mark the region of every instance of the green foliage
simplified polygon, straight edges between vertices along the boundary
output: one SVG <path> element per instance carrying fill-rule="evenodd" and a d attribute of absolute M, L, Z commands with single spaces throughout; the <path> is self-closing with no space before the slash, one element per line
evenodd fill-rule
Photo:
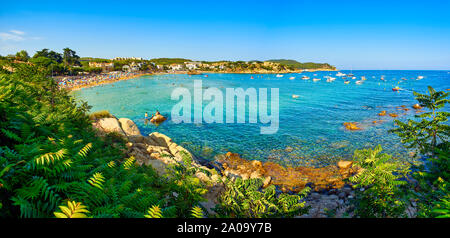
<path fill-rule="evenodd" d="M 398 120 L 395 121 L 398 127 L 391 132 L 394 132 L 402 138 L 402 142 L 409 148 L 414 148 L 419 149 L 422 153 L 426 154 L 430 153 L 434 154 L 438 148 L 442 149 L 443 148 L 449 147 L 450 126 L 446 123 L 450 114 L 449 112 L 441 111 L 437 111 L 450 102 L 447 98 L 449 94 L 442 91 L 437 92 L 429 85 L 428 90 L 430 95 L 413 92 L 421 106 L 426 108 L 430 111 L 415 116 L 421 121 L 409 120 L 405 123 Z"/>
<path fill-rule="evenodd" d="M 191 210 L 191 216 L 194 218 L 203 218 L 204 216 L 202 208 L 198 207 L 199 206 L 194 206 Z"/>
<path fill-rule="evenodd" d="M 238 178 L 234 181 L 227 180 L 226 190 L 220 198 L 220 203 L 216 209 L 219 215 L 227 217 L 250 218 L 277 217 L 292 217 L 297 215 L 301 215 L 307 212 L 307 208 L 305 208 L 305 202 L 301 200 L 309 193 L 310 189 L 309 187 L 306 188 L 298 194 L 290 194 L 282 193 L 277 195 L 276 189 L 274 185 L 271 185 L 264 189 L 262 188 L 263 184 L 262 179 L 250 179 L 244 180 Z"/>
<path fill-rule="evenodd" d="M 67 201 L 67 206 L 59 206 L 61 212 L 54 212 L 55 217 L 60 218 L 87 218 L 87 215 L 84 213 L 88 213 L 90 212 L 86 209 L 87 207 L 83 205 L 79 202 L 71 201 Z"/>
<path fill-rule="evenodd" d="M 356 163 L 361 169 L 359 173 L 349 179 L 354 185 L 355 188 L 362 188 L 356 192 L 356 215 L 362 217 L 398 217 L 404 215 L 405 205 L 406 203 L 402 197 L 401 186 L 406 185 L 406 181 L 402 180 L 408 171 L 408 167 L 387 154 L 381 153 L 382 149 L 380 145 L 373 149 L 355 150 L 354 156 Z"/>
<path fill-rule="evenodd" d="M 155 205 L 151 207 L 148 210 L 146 215 L 144 215 L 144 217 L 149 218 L 163 218 L 162 212 L 160 208 L 158 207 L 160 206 Z"/>
<path fill-rule="evenodd" d="M 330 65 L 327 63 L 314 63 L 310 62 L 306 63 L 301 63 L 295 60 L 279 59 L 276 59 L 272 60 L 268 60 L 268 62 L 279 63 L 286 66 L 297 69 L 335 69 L 335 67 Z"/>
<path fill-rule="evenodd" d="M 190 176 L 179 174 L 174 177 L 181 181 L 159 177 L 151 167 L 136 166 L 134 158 L 126 158 L 123 152 L 125 148 L 123 137 L 113 133 L 100 137 L 96 136 L 87 113 L 90 108 L 86 103 L 79 104 L 63 90 L 59 90 L 55 82 L 46 77 L 46 73 L 33 66 L 20 64 L 14 73 L 0 73 L 0 80 L 0 217 L 72 217 L 78 208 L 87 213 L 83 209 L 89 210 L 89 216 L 94 218 L 101 217 L 145 217 L 148 207 L 159 206 L 164 217 L 189 217 L 192 206 L 197 204 L 200 198 L 201 184 L 195 186 L 191 184 L 193 180 Z M 66 200 L 79 202 L 60 206 Z M 173 193 L 183 194 L 178 198 L 174 198 Z"/>
<path fill-rule="evenodd" d="M 151 59 L 150 62 L 152 62 L 158 65 L 162 65 L 179 64 L 184 64 L 182 63 L 187 62 L 192 61 L 192 60 L 180 58 L 154 58 L 156 59 Z"/>
<path fill-rule="evenodd" d="M 416 149 L 420 151 L 424 157 L 424 163 L 418 166 L 414 166 L 412 176 L 415 182 L 411 184 L 409 195 L 411 199 L 417 202 L 418 211 L 417 217 L 429 217 L 444 216 L 448 213 L 448 207 L 446 202 L 450 195 L 448 182 L 450 179 L 450 148 L 449 143 L 450 127 L 448 124 L 448 117 L 450 113 L 443 110 L 450 101 L 447 98 L 449 94 L 442 91 L 436 91 L 432 87 L 428 87 L 428 94 L 422 94 L 414 92 L 417 100 L 422 107 L 426 108 L 427 112 L 415 116 L 418 120 L 409 120 L 405 123 L 399 121 L 395 121 L 398 127 L 392 131 L 399 135 L 406 147 Z"/>

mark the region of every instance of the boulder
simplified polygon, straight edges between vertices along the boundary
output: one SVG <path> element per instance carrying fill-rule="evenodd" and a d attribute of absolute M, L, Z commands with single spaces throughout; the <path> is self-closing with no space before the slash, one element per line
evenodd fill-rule
<path fill-rule="evenodd" d="M 115 132 L 121 135 L 126 135 L 124 131 L 122 129 L 119 122 L 116 118 L 104 118 L 100 119 L 96 122 L 93 123 L 93 127 L 103 132 L 108 133 Z"/>
<path fill-rule="evenodd" d="M 129 136 L 142 136 L 136 124 L 131 120 L 127 118 L 121 118 L 118 120 L 120 124 L 122 129 L 128 137 Z"/>
<path fill-rule="evenodd" d="M 350 168 L 353 162 L 351 161 L 339 161 L 338 160 L 337 165 L 340 169 L 346 169 Z"/>
<path fill-rule="evenodd" d="M 418 104 L 414 104 L 412 107 L 415 109 L 421 109 L 422 107 Z"/>
<path fill-rule="evenodd" d="M 150 120 L 152 123 L 160 123 L 164 122 L 167 118 L 161 115 L 157 115 L 153 116 Z"/>

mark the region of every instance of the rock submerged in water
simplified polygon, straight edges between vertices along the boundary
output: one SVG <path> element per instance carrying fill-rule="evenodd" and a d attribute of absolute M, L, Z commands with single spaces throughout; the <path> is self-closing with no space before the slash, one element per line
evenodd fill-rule
<path fill-rule="evenodd" d="M 167 118 L 159 114 L 160 115 L 157 115 L 153 116 L 150 120 L 150 122 L 159 124 L 165 121 Z"/>
<path fill-rule="evenodd" d="M 384 110 L 379 113 L 377 114 L 380 116 L 385 116 L 386 115 L 386 111 Z"/>
<path fill-rule="evenodd" d="M 344 122 L 343 124 L 347 130 L 362 130 L 361 128 L 357 126 L 356 122 Z"/>
<path fill-rule="evenodd" d="M 412 107 L 412 108 L 417 110 L 422 109 L 422 108 L 423 107 L 418 104 L 414 104 Z"/>
<path fill-rule="evenodd" d="M 216 156 L 216 161 L 222 165 L 224 169 L 223 174 L 229 177 L 241 177 L 242 179 L 257 178 L 262 178 L 265 182 L 265 186 L 272 184 L 280 187 L 283 192 L 291 191 L 298 192 L 310 184 L 316 190 L 336 188 L 340 188 L 345 184 L 344 180 L 357 172 L 351 161 L 341 161 L 336 165 L 332 165 L 320 168 L 300 167 L 284 167 L 276 163 L 270 162 L 265 162 L 246 160 L 241 158 L 239 154 L 228 152 L 227 154 Z"/>

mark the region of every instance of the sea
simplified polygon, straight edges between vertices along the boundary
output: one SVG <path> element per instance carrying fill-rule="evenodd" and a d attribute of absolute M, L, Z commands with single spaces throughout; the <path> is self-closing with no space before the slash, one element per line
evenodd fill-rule
<path fill-rule="evenodd" d="M 79 102 L 85 101 L 92 106 L 91 112 L 107 110 L 118 118 L 129 118 L 135 122 L 143 135 L 155 132 L 160 132 L 170 137 L 177 143 L 185 147 L 197 156 L 207 160 L 214 160 L 216 155 L 229 152 L 239 153 L 243 158 L 264 161 L 271 161 L 288 166 L 308 166 L 319 167 L 328 165 L 342 159 L 353 159 L 354 150 L 374 147 L 381 144 L 384 153 L 388 153 L 399 159 L 409 162 L 414 162 L 412 155 L 413 151 L 404 147 L 397 135 L 388 131 L 395 128 L 394 120 L 404 121 L 415 118 L 418 113 L 411 106 L 417 103 L 412 92 L 426 93 L 429 87 L 447 92 L 450 87 L 450 71 L 356 70 L 340 70 L 345 74 L 353 73 L 356 79 L 338 77 L 335 71 L 321 71 L 283 74 L 281 78 L 273 74 L 233 74 L 211 73 L 200 75 L 174 74 L 150 75 L 75 91 L 71 93 Z M 252 123 L 228 123 L 176 123 L 171 120 L 172 108 L 181 100 L 173 100 L 170 95 L 178 88 L 187 88 L 193 96 L 194 80 L 201 80 L 203 89 L 216 88 L 222 91 L 225 103 L 226 88 L 256 89 L 256 90 L 277 88 L 279 92 L 279 122 L 278 131 L 273 134 L 260 134 L 260 127 L 269 125 L 260 122 Z M 168 118 L 163 124 L 156 125 L 145 120 L 144 113 L 151 115 L 157 111 Z M 361 130 L 350 131 L 345 129 L 344 122 L 356 122 Z M 337 78 L 332 82 L 327 82 L 326 76 Z M 362 77 L 367 79 L 361 84 L 355 84 Z M 379 116 L 380 111 L 386 111 L 386 116 Z M 396 118 L 389 116 L 390 113 L 398 114 Z M 210 102 L 205 100 L 203 104 L 203 108 Z M 396 87 L 400 87 L 400 91 L 392 91 Z M 247 114 L 249 101 L 246 99 Z M 314 82 L 313 77 L 322 80 Z M 195 115 L 192 107 L 192 120 Z M 307 75 L 310 79 L 301 79 Z M 226 107 L 224 104 L 224 121 Z M 351 82 L 345 84 L 345 79 Z M 444 110 L 449 111 L 448 105 Z"/>

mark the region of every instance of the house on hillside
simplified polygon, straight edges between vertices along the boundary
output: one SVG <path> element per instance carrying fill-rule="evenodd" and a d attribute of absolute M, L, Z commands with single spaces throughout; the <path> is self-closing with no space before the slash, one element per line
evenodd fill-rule
<path fill-rule="evenodd" d="M 202 64 L 201 62 L 184 62 L 184 65 L 185 63 L 187 69 L 192 70 L 198 69 Z"/>
<path fill-rule="evenodd" d="M 89 67 L 96 68 L 102 68 L 102 71 L 110 71 L 114 69 L 114 63 L 110 62 L 112 63 L 100 62 L 89 62 Z"/>
<path fill-rule="evenodd" d="M 176 71 L 180 71 L 184 69 L 185 68 L 183 64 L 171 64 L 169 67 L 170 69 Z"/>

